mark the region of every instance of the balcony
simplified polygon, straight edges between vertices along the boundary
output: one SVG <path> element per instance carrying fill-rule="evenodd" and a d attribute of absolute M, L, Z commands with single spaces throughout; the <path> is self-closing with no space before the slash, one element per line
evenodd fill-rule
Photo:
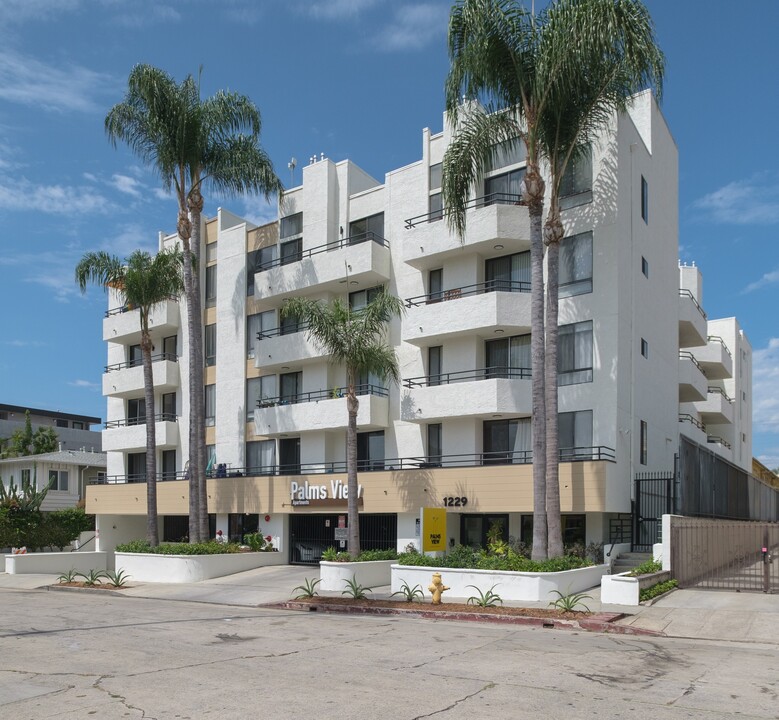
<path fill-rule="evenodd" d="M 103 378 L 103 395 L 109 397 L 116 397 L 123 398 L 136 396 L 144 390 L 143 366 L 138 360 L 106 366 Z M 152 356 L 152 369 L 155 391 L 168 392 L 176 390 L 179 386 L 179 367 L 177 355 L 162 353 Z"/>
<path fill-rule="evenodd" d="M 446 258 L 462 252 L 494 253 L 495 245 L 501 245 L 507 253 L 528 250 L 530 234 L 528 208 L 519 204 L 521 198 L 517 195 L 497 193 L 469 201 L 466 213 L 466 234 L 462 239 L 448 229 L 445 219 L 446 211 L 430 213 L 406 220 L 406 231 L 403 238 L 403 260 L 416 268 L 423 269 L 437 267 Z"/>
<path fill-rule="evenodd" d="M 693 402 L 707 399 L 708 389 L 707 379 L 700 365 L 692 353 L 684 351 L 679 351 L 679 402 Z"/>
<path fill-rule="evenodd" d="M 107 310 L 103 323 L 103 340 L 107 342 L 114 342 L 128 344 L 139 344 L 141 339 L 140 318 L 140 311 L 136 309 L 131 309 L 125 306 Z M 150 315 L 149 322 L 151 331 L 161 335 L 173 335 L 178 332 L 180 325 L 180 310 L 178 300 L 170 299 L 154 307 Z"/>
<path fill-rule="evenodd" d="M 432 344 L 460 335 L 471 335 L 475 333 L 483 337 L 493 337 L 496 331 L 502 330 L 507 336 L 530 332 L 530 284 L 525 282 L 505 281 L 490 281 L 482 283 L 406 299 L 405 303 L 408 309 L 403 325 L 403 341 L 420 345 Z"/>
<path fill-rule="evenodd" d="M 271 261 L 262 266 L 255 275 L 255 299 L 281 299 L 307 292 L 342 292 L 347 289 L 351 291 L 366 288 L 385 283 L 389 280 L 391 269 L 389 245 L 385 239 L 373 233 L 369 232 L 305 250 L 293 255 Z"/>
<path fill-rule="evenodd" d="M 707 441 L 707 437 L 705 425 L 701 421 L 691 414 L 687 413 L 680 413 L 678 417 L 679 421 L 679 429 L 681 434 L 697 443 L 701 445 L 705 445 Z"/>
<path fill-rule="evenodd" d="M 684 289 L 679 289 L 679 344 L 680 348 L 707 346 L 707 318 L 706 314 L 697 301 L 691 291 Z"/>
<path fill-rule="evenodd" d="M 733 359 L 730 351 L 722 338 L 718 336 L 707 336 L 707 346 L 695 349 L 695 356 L 702 368 L 706 376 L 710 380 L 721 380 L 731 378 L 733 370 Z"/>
<path fill-rule="evenodd" d="M 345 396 L 348 389 L 343 387 L 320 390 L 292 395 L 261 399 L 254 413 L 256 435 L 269 436 L 316 431 L 327 431 L 346 430 L 348 422 L 347 401 Z M 387 389 L 372 385 L 359 385 L 355 389 L 359 402 L 357 425 L 361 431 L 381 429 L 389 426 L 389 393 Z"/>
<path fill-rule="evenodd" d="M 102 438 L 103 451 L 115 451 L 138 452 L 146 450 L 146 429 L 145 418 L 129 418 L 125 420 L 109 421 L 105 423 Z M 156 445 L 158 449 L 176 448 L 179 440 L 179 428 L 176 415 L 167 413 L 162 413 L 155 416 Z"/>
<path fill-rule="evenodd" d="M 723 389 L 717 387 L 709 386 L 707 397 L 704 401 L 699 401 L 694 403 L 695 409 L 704 424 L 720 425 L 725 424 L 732 424 L 734 417 L 734 409 L 733 400 L 727 396 Z"/>
<path fill-rule="evenodd" d="M 257 336 L 258 341 L 255 352 L 255 366 L 265 371 L 276 370 L 283 366 L 293 364 L 300 365 L 326 358 L 328 354 L 318 344 L 308 337 L 305 326 L 301 323 L 292 329 L 286 328 L 276 328 L 259 332 Z"/>
<path fill-rule="evenodd" d="M 412 422 L 427 422 L 466 417 L 490 419 L 504 415 L 529 415 L 532 409 L 531 394 L 530 370 L 525 368 L 505 368 L 494 367 L 406 379 L 403 384 L 408 390 L 401 402 L 401 419 Z"/>

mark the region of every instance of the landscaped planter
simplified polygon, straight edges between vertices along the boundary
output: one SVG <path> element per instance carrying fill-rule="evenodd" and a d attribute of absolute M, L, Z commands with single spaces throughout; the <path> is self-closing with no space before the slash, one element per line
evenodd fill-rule
<path fill-rule="evenodd" d="M 8 554 L 4 556 L 5 564 L 5 571 L 9 574 L 62 574 L 72 569 L 85 574 L 90 570 L 106 570 L 106 552 L 92 551 L 90 552 L 57 552 L 14 554 Z"/>
<path fill-rule="evenodd" d="M 450 588 L 444 595 L 444 602 L 449 598 L 467 598 L 478 595 L 473 585 L 484 593 L 494 587 L 493 591 L 505 601 L 551 601 L 557 599 L 556 590 L 565 595 L 585 591 L 598 585 L 601 579 L 608 571 L 608 565 L 599 565 L 557 572 L 523 572 L 408 566 L 394 564 L 391 569 L 391 588 L 393 592 L 399 591 L 404 582 L 413 587 L 420 584 L 426 596 L 430 595 L 428 588 L 434 572 L 440 572 L 444 584 Z"/>
<path fill-rule="evenodd" d="M 191 583 L 232 574 L 265 566 L 286 564 L 286 556 L 278 552 L 258 552 L 204 555 L 170 555 L 115 552 L 115 566 L 117 571 L 121 570 L 128 574 L 130 581 L 143 582 Z"/>
<path fill-rule="evenodd" d="M 319 589 L 326 591 L 335 591 L 339 592 L 345 589 L 348 581 L 355 577 L 358 584 L 367 587 L 378 587 L 390 585 L 391 579 L 391 569 L 396 560 L 383 560 L 379 561 L 353 562 L 340 562 L 320 561 L 320 582 Z"/>
<path fill-rule="evenodd" d="M 638 576 L 631 576 L 627 573 L 605 576 L 601 580 L 601 603 L 631 606 L 639 606 L 640 591 L 659 583 L 670 579 L 670 571 L 661 571 L 654 573 Z"/>

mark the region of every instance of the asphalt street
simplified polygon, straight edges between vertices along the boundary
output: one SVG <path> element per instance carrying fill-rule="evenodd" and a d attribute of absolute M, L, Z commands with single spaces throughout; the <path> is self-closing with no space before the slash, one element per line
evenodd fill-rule
<path fill-rule="evenodd" d="M 339 616 L 88 593 L 4 589 L 0 591 L 0 717 L 17 719 L 64 718 L 155 718 L 290 719 L 309 718 L 414 720 L 424 718 L 654 718 L 779 718 L 779 657 L 773 644 L 617 636 L 487 624 L 369 616 Z"/>

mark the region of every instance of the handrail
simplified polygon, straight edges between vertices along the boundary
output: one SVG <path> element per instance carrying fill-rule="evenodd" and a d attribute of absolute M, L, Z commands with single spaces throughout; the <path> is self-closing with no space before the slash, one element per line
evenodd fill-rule
<path fill-rule="evenodd" d="M 721 395 L 725 400 L 732 403 L 733 399 L 728 396 L 722 388 L 715 386 L 707 386 L 708 393 L 717 393 Z"/>
<path fill-rule="evenodd" d="M 301 321 L 287 327 L 281 326 L 265 330 L 257 331 L 257 340 L 261 340 L 274 337 L 293 334 L 307 330 L 309 328 L 309 324 L 303 321 Z"/>
<path fill-rule="evenodd" d="M 105 371 L 106 373 L 123 369 L 136 367 L 140 367 L 143 363 L 142 359 L 137 359 L 129 361 L 105 366 Z M 174 353 L 160 353 L 151 357 L 152 364 L 153 363 L 161 360 L 178 361 L 178 355 Z"/>
<path fill-rule="evenodd" d="M 281 405 L 298 404 L 330 399 L 337 399 L 346 397 L 349 388 L 345 386 L 300 393 L 293 395 L 280 396 L 258 399 L 257 404 L 257 408 L 264 408 L 273 407 Z M 389 389 L 371 384 L 355 385 L 355 393 L 357 396 L 366 395 L 372 395 L 384 397 L 388 397 L 389 393 Z"/>
<path fill-rule="evenodd" d="M 723 438 L 719 436 L 711 435 L 707 435 L 707 443 L 718 443 L 724 446 L 729 449 L 733 449 L 732 448 L 731 444 Z"/>
<path fill-rule="evenodd" d="M 114 428 L 144 425 L 146 422 L 146 416 L 141 417 L 129 418 L 118 420 L 107 421 L 103 424 L 105 429 Z M 174 413 L 159 413 L 154 416 L 155 422 L 161 422 L 168 421 L 173 422 L 177 421 L 177 415 Z"/>
<path fill-rule="evenodd" d="M 495 366 L 492 367 L 422 376 L 405 379 L 402 384 L 407 388 L 444 385 L 474 380 L 495 379 L 527 379 L 531 377 L 531 368 L 520 368 Z"/>
<path fill-rule="evenodd" d="M 702 367 L 698 361 L 692 353 L 688 351 L 680 350 L 679 353 L 679 359 L 687 359 L 691 360 L 696 367 L 705 375 Z"/>
<path fill-rule="evenodd" d="M 680 422 L 688 422 L 692 424 L 704 432 L 706 432 L 706 428 L 704 424 L 692 415 L 685 413 L 680 413 L 678 417 Z"/>
<path fill-rule="evenodd" d="M 708 335 L 707 338 L 707 342 L 717 342 L 721 344 L 723 348 L 732 359 L 732 354 L 730 350 L 722 337 L 714 335 Z"/>
<path fill-rule="evenodd" d="M 503 280 L 492 280 L 479 283 L 435 292 L 405 299 L 405 305 L 409 308 L 429 304 L 458 299 L 462 297 L 493 292 L 531 292 L 531 283 L 523 281 Z"/>
<path fill-rule="evenodd" d="M 104 316 L 106 318 L 139 309 L 137 306 L 133 306 L 127 304 L 109 309 L 105 311 Z M 178 302 L 179 298 L 175 296 L 171 296 L 167 298 L 167 301 L 174 302 Z"/>
<path fill-rule="evenodd" d="M 522 205 L 522 200 L 520 194 L 500 193 L 495 192 L 478 198 L 475 198 L 466 203 L 465 208 L 469 209 L 486 207 L 492 205 Z M 420 224 L 439 220 L 451 213 L 451 209 L 440 209 L 413 217 L 405 220 L 405 229 L 411 229 Z"/>
<path fill-rule="evenodd" d="M 458 467 L 477 467 L 487 465 L 532 464 L 532 450 L 522 451 L 502 451 L 436 456 L 358 460 L 358 472 L 418 470 Z M 243 467 L 234 467 L 226 463 L 215 466 L 208 474 L 208 478 L 261 477 L 318 474 L 346 473 L 346 461 L 333 462 L 276 464 L 267 466 Z M 606 461 L 615 462 L 615 450 L 606 446 L 591 446 L 587 447 L 560 448 L 560 462 Z M 145 473 L 126 476 L 112 476 L 90 481 L 89 485 L 117 484 L 145 482 Z M 187 480 L 189 474 L 185 471 L 173 473 L 159 473 L 156 481 Z"/>
<path fill-rule="evenodd" d="M 369 231 L 318 246 L 297 252 L 293 255 L 286 257 L 278 257 L 260 264 L 256 268 L 257 273 L 266 271 L 272 268 L 293 263 L 318 254 L 340 248 L 360 244 L 367 241 L 372 241 L 383 247 L 388 247 L 389 243 L 386 239 L 373 232 Z"/>
<path fill-rule="evenodd" d="M 679 289 L 679 296 L 689 297 L 692 301 L 697 309 L 704 319 L 707 319 L 707 314 L 700 305 L 695 297 L 691 291 L 687 289 Z"/>

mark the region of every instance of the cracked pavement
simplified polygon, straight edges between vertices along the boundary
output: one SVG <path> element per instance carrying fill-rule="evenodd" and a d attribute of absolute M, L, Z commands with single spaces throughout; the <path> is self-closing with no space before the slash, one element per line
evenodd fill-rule
<path fill-rule="evenodd" d="M 421 719 L 588 717 L 721 718 L 735 714 L 743 718 L 776 718 L 779 660 L 775 646 L 721 641 L 628 637 L 469 622 L 449 622 L 400 617 L 326 615 L 280 610 L 231 607 L 86 593 L 60 593 L 41 590 L 0 590 L 0 717 L 35 720 L 46 718 L 156 719 L 253 718 Z"/>

